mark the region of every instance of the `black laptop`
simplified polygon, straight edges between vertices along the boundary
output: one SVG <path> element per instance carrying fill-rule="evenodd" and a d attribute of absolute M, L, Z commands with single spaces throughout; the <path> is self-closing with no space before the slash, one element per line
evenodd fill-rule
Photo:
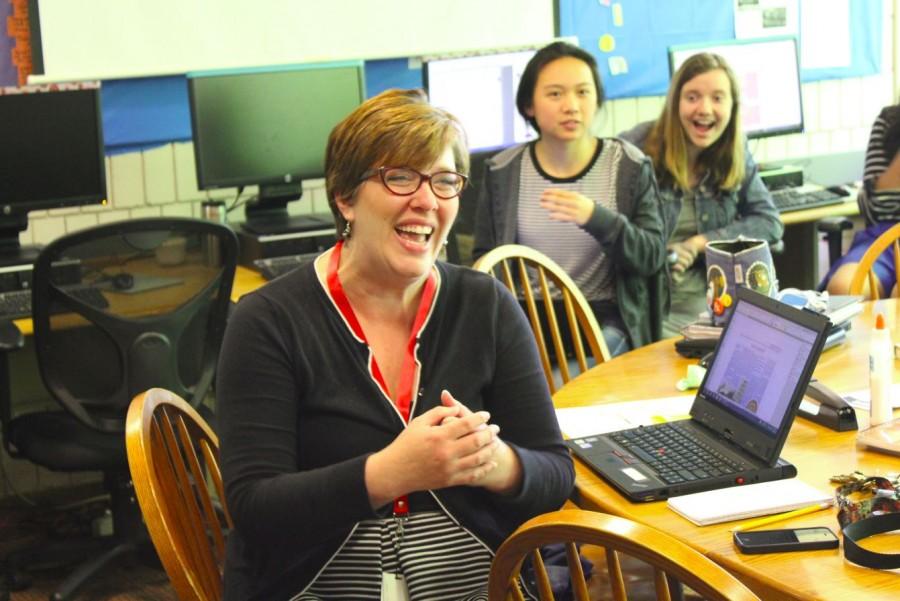
<path fill-rule="evenodd" d="M 830 323 L 827 317 L 809 311 L 797 309 L 739 286 L 734 306 L 691 408 L 688 419 L 568 440 L 567 444 L 574 453 L 632 501 L 651 501 L 701 491 L 794 477 L 797 469 L 779 456 L 823 346 Z"/>

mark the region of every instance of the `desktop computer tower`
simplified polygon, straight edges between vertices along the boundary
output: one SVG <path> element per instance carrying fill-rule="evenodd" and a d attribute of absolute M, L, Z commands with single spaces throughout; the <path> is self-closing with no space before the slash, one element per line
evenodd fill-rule
<path fill-rule="evenodd" d="M 0 292 L 5 292 L 31 289 L 33 269 L 32 262 L 0 267 Z M 59 285 L 79 284 L 81 280 L 81 268 L 80 261 L 76 259 L 67 259 L 55 262 L 51 267 L 54 282 Z"/>
<path fill-rule="evenodd" d="M 240 246 L 240 264 L 254 269 L 253 260 L 279 256 L 305 254 L 322 252 L 335 244 L 336 238 L 334 224 L 326 227 L 304 231 L 286 232 L 274 234 L 260 234 L 241 229 L 237 230 Z"/>

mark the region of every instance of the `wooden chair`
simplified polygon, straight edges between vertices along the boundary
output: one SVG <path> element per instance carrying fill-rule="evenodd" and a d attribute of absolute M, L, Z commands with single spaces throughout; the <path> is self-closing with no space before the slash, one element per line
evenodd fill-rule
<path fill-rule="evenodd" d="M 542 601 L 553 600 L 549 579 L 537 549 L 546 544 L 565 543 L 573 594 L 576 601 L 588 601 L 588 590 L 575 543 L 604 546 L 613 600 L 628 601 L 618 555 L 621 552 L 653 565 L 657 599 L 670 601 L 667 575 L 685 584 L 709 601 L 760 601 L 757 596 L 722 567 L 687 545 L 656 529 L 622 518 L 596 512 L 575 509 L 555 511 L 535 517 L 521 526 L 499 548 L 491 566 L 488 591 L 488 601 L 523 601 L 524 597 L 517 582 L 520 570 L 526 557 L 532 557 L 538 598 Z"/>
<path fill-rule="evenodd" d="M 895 266 L 900 267 L 900 222 L 886 231 L 873 242 L 861 258 L 850 284 L 849 293 L 853 295 L 863 294 L 864 284 L 868 282 L 871 299 L 877 299 L 881 296 L 878 289 L 878 280 L 872 268 L 877 258 L 891 246 L 893 254 Z M 900 278 L 895 277 L 894 286 L 896 287 Z M 885 295 L 890 296 L 892 290 L 886 290 Z"/>
<path fill-rule="evenodd" d="M 178 396 L 164 389 L 154 388 L 136 396 L 129 407 L 126 426 L 126 441 L 128 460 L 139 504 L 156 550 L 180 600 L 212 601 L 222 598 L 222 580 L 225 550 L 225 531 L 233 527 L 230 517 L 224 506 L 224 491 L 218 463 L 218 438 L 196 410 Z"/>
<path fill-rule="evenodd" d="M 589 368 L 587 350 L 598 364 L 608 360 L 610 356 L 599 325 L 587 301 L 573 280 L 553 260 L 536 250 L 522 245 L 510 244 L 495 248 L 478 259 L 473 266 L 476 270 L 493 275 L 502 281 L 523 303 L 535 336 L 542 363 L 551 393 L 555 393 L 558 387 L 545 334 L 541 324 L 541 312 L 546 316 L 550 340 L 557 362 L 556 368 L 563 384 Z M 579 372 L 573 374 L 568 361 L 557 359 L 567 356 L 566 350 L 573 350 Z M 565 322 L 558 320 L 553 299 L 561 300 L 565 316 Z M 567 349 L 560 329 L 561 325 L 567 328 L 571 347 Z"/>

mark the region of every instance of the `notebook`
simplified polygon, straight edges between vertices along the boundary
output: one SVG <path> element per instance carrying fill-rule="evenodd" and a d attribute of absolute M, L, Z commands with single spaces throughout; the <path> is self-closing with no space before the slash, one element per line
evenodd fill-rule
<path fill-rule="evenodd" d="M 823 346 L 830 323 L 827 317 L 805 310 L 801 310 L 738 286 L 732 313 L 725 326 L 703 380 L 692 403 L 688 419 L 566 440 L 571 451 L 629 499 L 635 501 L 652 501 L 690 493 L 793 477 L 797 469 L 779 456 Z"/>
<path fill-rule="evenodd" d="M 670 498 L 667 502 L 668 507 L 692 522 L 700 526 L 790 511 L 829 501 L 833 498 L 831 492 L 824 492 L 796 478 L 786 480 L 763 482 L 738 488 L 733 487 L 696 493 Z"/>

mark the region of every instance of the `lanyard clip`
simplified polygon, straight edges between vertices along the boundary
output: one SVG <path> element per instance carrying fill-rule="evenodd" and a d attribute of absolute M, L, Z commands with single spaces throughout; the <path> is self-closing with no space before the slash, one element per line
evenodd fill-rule
<path fill-rule="evenodd" d="M 409 499 L 405 496 L 395 499 L 393 506 L 393 516 L 395 524 L 395 529 L 394 540 L 397 545 L 402 541 L 404 533 L 404 527 L 407 520 L 409 511 L 408 500 Z"/>

